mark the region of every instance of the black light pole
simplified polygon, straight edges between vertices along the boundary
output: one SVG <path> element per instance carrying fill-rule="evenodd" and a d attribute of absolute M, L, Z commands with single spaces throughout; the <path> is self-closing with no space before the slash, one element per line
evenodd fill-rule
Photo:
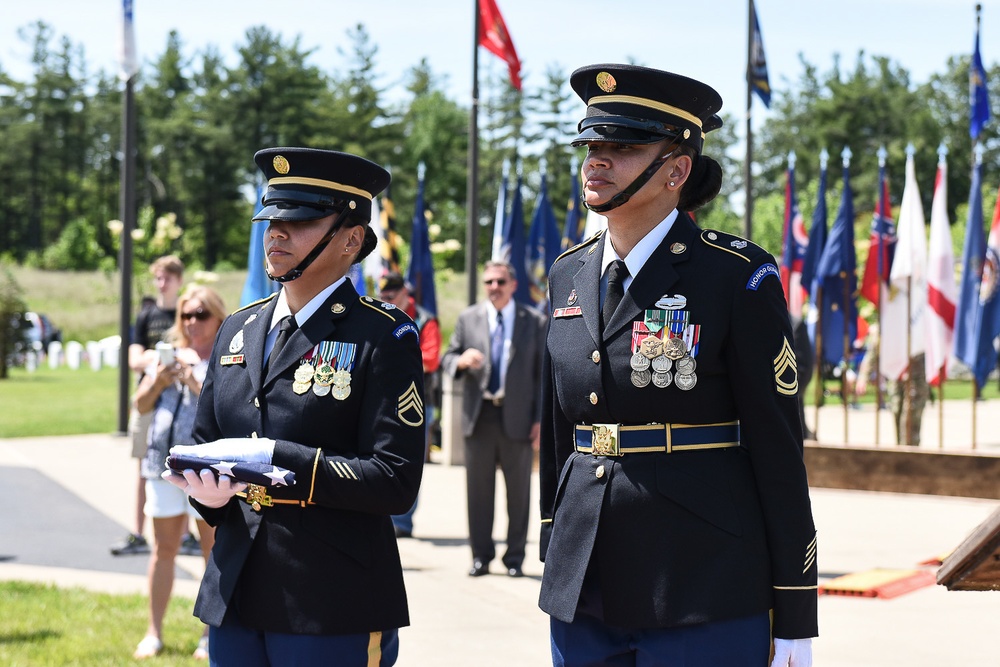
<path fill-rule="evenodd" d="M 133 262 L 132 232 L 135 228 L 136 218 L 135 173 L 135 155 L 136 133 L 134 101 L 134 74 L 126 80 L 123 108 L 122 133 L 122 154 L 120 172 L 120 216 L 123 223 L 119 261 L 121 278 L 120 295 L 120 333 L 121 343 L 119 353 L 119 390 L 117 434 L 124 435 L 128 432 L 129 400 L 131 385 L 131 370 L 128 363 L 128 348 L 130 343 L 132 266 Z"/>
<path fill-rule="evenodd" d="M 475 304 L 477 297 L 478 225 L 478 169 L 479 163 L 478 124 L 479 88 L 478 81 L 479 9 L 477 0 L 473 0 L 474 35 L 472 68 L 473 74 L 471 108 L 470 106 L 467 191 L 466 269 L 468 280 L 468 305 Z"/>

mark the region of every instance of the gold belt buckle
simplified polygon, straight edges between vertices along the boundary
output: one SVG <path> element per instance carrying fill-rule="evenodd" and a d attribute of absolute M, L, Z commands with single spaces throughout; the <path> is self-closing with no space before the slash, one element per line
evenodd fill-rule
<path fill-rule="evenodd" d="M 272 497 L 267 494 L 265 487 L 255 484 L 249 484 L 246 493 L 246 501 L 254 510 L 259 512 L 262 507 L 273 507 Z"/>
<path fill-rule="evenodd" d="M 619 429 L 620 425 L 616 423 L 609 424 L 593 424 L 592 429 L 592 454 L 598 456 L 620 456 L 619 433 Z"/>

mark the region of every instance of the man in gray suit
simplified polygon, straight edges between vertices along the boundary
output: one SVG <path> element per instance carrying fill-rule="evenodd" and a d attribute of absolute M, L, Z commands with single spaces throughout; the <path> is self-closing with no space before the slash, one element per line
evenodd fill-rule
<path fill-rule="evenodd" d="M 536 312 L 514 302 L 512 298 L 517 286 L 514 267 L 510 263 L 491 261 L 484 266 L 483 279 L 487 300 L 469 307 L 460 314 L 448 348 L 442 360 L 442 368 L 454 378 L 463 377 L 463 421 L 470 543 L 474 560 L 469 575 L 476 577 L 488 574 L 490 561 L 496 556 L 492 533 L 494 516 L 496 467 L 499 462 L 505 480 L 508 518 L 506 549 L 502 559 L 508 576 L 521 577 L 529 519 L 530 481 L 534 452 L 538 446 L 540 407 L 540 382 L 546 320 Z"/>

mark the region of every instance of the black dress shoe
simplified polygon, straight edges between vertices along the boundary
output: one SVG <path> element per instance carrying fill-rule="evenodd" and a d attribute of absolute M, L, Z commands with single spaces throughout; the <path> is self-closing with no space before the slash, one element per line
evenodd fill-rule
<path fill-rule="evenodd" d="M 519 578 L 524 576 L 521 566 L 516 567 L 512 567 L 508 568 L 507 573 L 509 577 Z"/>
<path fill-rule="evenodd" d="M 469 572 L 469 576 L 474 577 L 478 577 L 486 575 L 489 573 L 488 563 L 483 563 L 482 561 L 476 560 L 473 565 Z"/>

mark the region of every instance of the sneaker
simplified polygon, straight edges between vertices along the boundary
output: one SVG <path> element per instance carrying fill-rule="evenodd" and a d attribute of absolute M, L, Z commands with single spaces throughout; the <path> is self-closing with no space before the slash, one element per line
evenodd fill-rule
<path fill-rule="evenodd" d="M 118 556 L 121 555 L 131 555 L 148 554 L 150 550 L 147 540 L 141 535 L 133 534 L 129 534 L 123 541 L 112 545 L 110 549 L 112 555 Z"/>
<path fill-rule="evenodd" d="M 182 555 L 197 556 L 201 556 L 202 554 L 200 542 L 190 531 L 184 538 L 180 547 L 179 553 Z"/>

